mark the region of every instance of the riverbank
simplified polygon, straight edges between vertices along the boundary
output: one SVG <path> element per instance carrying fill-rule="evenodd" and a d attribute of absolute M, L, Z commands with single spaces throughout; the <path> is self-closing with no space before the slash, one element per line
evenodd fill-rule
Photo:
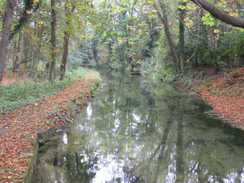
<path fill-rule="evenodd" d="M 213 109 L 210 114 L 216 116 L 219 118 L 228 123 L 232 126 L 242 129 L 244 129 L 244 68 L 239 68 L 231 70 L 227 73 L 223 73 L 207 75 L 201 77 L 191 81 L 190 88 L 194 90 L 196 94 L 208 103 L 213 107 Z"/>
<path fill-rule="evenodd" d="M 66 126 L 71 122 L 72 122 L 75 116 L 84 105 L 86 105 L 90 97 L 93 84 L 98 80 L 91 75 L 88 75 L 84 78 L 73 82 L 62 90 L 50 96 L 33 103 L 24 106 L 18 109 L 9 111 L 7 114 L 1 117 L 0 130 L 0 182 L 8 183 L 21 182 L 28 182 L 31 177 L 28 173 L 32 173 L 35 162 L 35 157 L 37 149 L 36 147 L 38 138 L 38 134 L 43 134 L 40 132 L 45 132 L 49 129 L 53 129 L 52 134 L 56 129 L 61 129 Z M 39 135 L 39 142 L 45 142 L 43 135 Z"/>

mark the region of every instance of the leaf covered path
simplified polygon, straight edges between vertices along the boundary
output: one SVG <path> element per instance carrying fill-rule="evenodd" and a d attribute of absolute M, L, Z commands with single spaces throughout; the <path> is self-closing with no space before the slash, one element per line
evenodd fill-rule
<path fill-rule="evenodd" d="M 0 182 L 22 182 L 25 174 L 28 169 L 29 163 L 28 159 L 33 156 L 33 147 L 37 137 L 37 133 L 48 129 L 55 126 L 63 126 L 73 119 L 78 111 L 79 107 L 87 103 L 87 98 L 90 94 L 91 88 L 96 79 L 92 76 L 81 79 L 70 84 L 64 89 L 48 97 L 31 104 L 27 105 L 15 110 L 10 111 L 1 118 L 0 127 Z M 73 103 L 74 98 L 80 104 L 78 105 Z"/>
<path fill-rule="evenodd" d="M 202 84 L 195 86 L 195 90 L 199 96 L 208 102 L 213 108 L 213 114 L 228 121 L 231 125 L 239 128 L 244 129 L 244 68 L 239 68 L 229 72 L 228 75 L 232 78 L 231 84 L 228 84 L 224 75 L 225 74 L 213 75 L 212 77 L 208 77 L 204 79 Z"/>

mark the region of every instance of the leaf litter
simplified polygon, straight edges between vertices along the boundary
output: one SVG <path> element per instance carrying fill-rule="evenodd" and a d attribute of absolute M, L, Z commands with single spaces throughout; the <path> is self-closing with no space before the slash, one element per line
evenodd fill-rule
<path fill-rule="evenodd" d="M 225 77 L 225 74 L 214 75 L 206 77 L 201 84 L 194 85 L 194 88 L 197 94 L 198 95 L 209 103 L 213 108 L 212 114 L 217 116 L 228 121 L 232 125 L 238 128 L 244 129 L 244 68 L 239 68 L 230 71 L 226 74 L 231 78 L 232 82 L 229 84 Z"/>

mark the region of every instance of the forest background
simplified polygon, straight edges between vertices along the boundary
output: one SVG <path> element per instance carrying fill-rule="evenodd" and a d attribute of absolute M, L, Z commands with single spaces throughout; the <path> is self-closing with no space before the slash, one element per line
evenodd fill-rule
<path fill-rule="evenodd" d="M 239 0 L 224 0 L 216 1 L 194 0 L 190 1 L 186 0 L 171 1 L 165 0 L 124 0 L 120 1 L 104 0 L 86 0 L 82 1 L 74 0 L 59 1 L 55 0 L 6 0 L 1 0 L 0 13 L 2 37 L 0 47 L 0 81 L 5 69 L 9 72 L 24 72 L 33 77 L 45 77 L 51 81 L 58 79 L 63 80 L 67 68 L 71 70 L 82 66 L 97 67 L 106 67 L 118 70 L 138 71 L 166 81 L 172 81 L 190 72 L 194 68 L 203 66 L 210 68 L 211 72 L 226 71 L 234 67 L 241 67 L 244 63 L 244 36 L 243 32 L 244 22 L 244 2 Z M 198 70 L 190 75 L 196 77 L 201 76 L 206 70 Z"/>

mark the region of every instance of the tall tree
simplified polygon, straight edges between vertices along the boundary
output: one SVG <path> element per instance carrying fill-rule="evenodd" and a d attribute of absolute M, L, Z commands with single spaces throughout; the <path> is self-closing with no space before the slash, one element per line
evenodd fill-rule
<path fill-rule="evenodd" d="M 22 29 L 24 25 L 28 22 L 28 20 L 34 13 L 35 12 L 38 10 L 40 2 L 37 0 L 25 0 L 24 2 L 24 6 L 21 14 L 19 19 L 18 20 L 17 24 L 14 26 L 12 31 L 11 32 L 10 39 L 12 39 L 16 33 Z"/>
<path fill-rule="evenodd" d="M 68 30 L 69 28 L 70 23 L 69 14 L 73 12 L 74 12 L 75 8 L 74 4 L 73 6 L 72 4 L 72 8 L 71 12 L 68 5 L 68 1 L 66 0 L 65 3 L 65 14 L 66 14 L 65 16 L 66 20 L 65 25 L 66 23 L 66 28 L 64 34 L 64 44 L 63 49 L 62 62 L 60 68 L 60 80 L 63 80 L 65 75 L 67 61 L 69 48 L 69 42 L 70 34 Z"/>
<path fill-rule="evenodd" d="M 50 66 L 49 81 L 53 82 L 55 78 L 55 74 L 56 60 L 56 12 L 55 8 L 56 4 L 56 0 L 51 0 L 51 42 L 52 60 Z"/>
<path fill-rule="evenodd" d="M 7 48 L 9 43 L 10 31 L 12 23 L 14 10 L 16 6 L 16 0 L 7 0 L 6 2 L 6 6 L 4 14 L 3 25 L 2 38 L 0 44 L 0 81 L 1 83 L 2 79 L 6 63 L 7 55 L 8 51 Z"/>
<path fill-rule="evenodd" d="M 158 8 L 155 2 L 155 4 L 153 4 L 153 6 L 157 12 L 158 16 L 160 20 L 164 26 L 164 29 L 165 33 L 169 48 L 171 56 L 176 67 L 176 68 L 180 69 L 180 63 L 177 52 L 175 44 L 174 44 L 170 30 L 170 27 L 167 14 L 166 8 L 165 4 L 163 0 L 158 0 L 158 3 L 157 3 L 159 6 Z"/>
<path fill-rule="evenodd" d="M 179 46 L 178 50 L 179 49 L 180 65 L 181 70 L 183 70 L 185 59 L 184 46 L 185 48 L 185 34 L 184 36 L 185 32 L 185 25 L 184 21 L 186 12 L 185 5 L 186 7 L 186 1 L 181 1 L 179 5 L 179 17 L 180 21 L 179 22 Z"/>

